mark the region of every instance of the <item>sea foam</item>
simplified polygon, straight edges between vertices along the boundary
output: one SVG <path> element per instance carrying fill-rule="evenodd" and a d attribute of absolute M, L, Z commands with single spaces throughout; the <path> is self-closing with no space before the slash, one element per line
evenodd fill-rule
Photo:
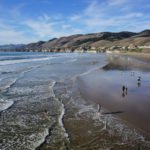
<path fill-rule="evenodd" d="M 12 101 L 11 101 L 0 99 L 0 112 L 5 110 L 12 106 L 14 102 Z"/>
<path fill-rule="evenodd" d="M 42 58 L 28 59 L 14 60 L 12 60 L 0 61 L 0 65 L 8 65 L 20 63 L 33 62 L 40 61 L 49 60 L 53 58 L 51 57 L 45 57 L 47 58 Z"/>

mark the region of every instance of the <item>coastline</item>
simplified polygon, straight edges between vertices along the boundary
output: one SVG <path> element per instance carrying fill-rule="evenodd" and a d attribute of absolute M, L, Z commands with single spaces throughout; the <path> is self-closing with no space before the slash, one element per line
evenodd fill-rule
<path fill-rule="evenodd" d="M 95 95 L 96 90 L 88 90 L 87 86 L 91 88 L 93 87 L 92 83 L 102 83 L 95 89 L 100 90 L 102 86 L 107 94 L 107 95 L 117 88 L 110 87 L 110 90 L 105 87 L 106 83 L 101 82 L 101 77 L 103 72 L 107 72 L 110 77 L 107 79 L 111 79 L 112 75 L 118 70 L 113 70 L 110 74 L 108 70 L 104 70 L 103 66 L 107 65 L 108 61 L 105 54 L 101 55 L 97 54 L 93 55 L 87 54 L 71 56 L 60 55 L 60 58 L 53 59 L 55 62 L 47 61 L 43 61 L 41 67 L 36 63 L 30 71 L 23 75 L 24 70 L 18 74 L 19 79 L 14 85 L 9 88 L 8 97 L 11 93 L 11 98 L 16 98 L 16 105 L 4 112 L 8 116 L 5 121 L 3 126 L 1 126 L 1 130 L 6 140 L 12 142 L 7 144 L 4 140 L 2 144 L 2 148 L 15 142 L 14 136 L 10 137 L 11 132 L 7 134 L 8 129 L 15 130 L 15 134 L 19 135 L 16 139 L 20 139 L 20 136 L 24 136 L 27 140 L 22 145 L 22 141 L 12 146 L 24 148 L 31 142 L 29 149 L 37 148 L 42 150 L 56 147 L 58 149 L 77 149 L 75 150 L 87 149 L 91 150 L 100 148 L 107 149 L 123 149 L 136 148 L 138 143 L 143 150 L 145 142 L 144 136 L 123 122 L 123 118 L 116 117 L 117 114 L 111 114 L 107 111 L 102 103 L 100 103 L 102 107 L 101 113 L 98 112 L 97 107 L 97 103 L 89 97 L 84 96 L 78 88 L 78 81 L 79 83 L 79 88 L 85 89 L 85 93 L 91 93 Z M 114 56 L 115 61 L 126 61 L 127 57 L 118 56 Z M 94 77 L 91 78 L 86 82 L 87 78 L 86 77 L 94 73 Z M 27 70 L 29 70 L 28 66 L 33 63 L 30 61 L 27 65 Z M 91 79 L 91 84 L 85 84 L 81 81 L 88 83 Z M 121 74 L 127 71 L 119 71 L 119 75 Z M 122 98 L 122 102 L 126 102 L 126 98 Z M 105 96 L 99 92 L 102 99 Z M 7 72 L 13 71 L 7 69 Z M 52 73 L 56 71 L 56 75 Z M 104 100 L 108 102 L 106 97 Z M 121 110 L 113 110 L 118 112 Z M 4 75 L 11 75 L 5 73 Z M 100 80 L 95 77 L 98 76 Z M 120 97 L 122 95 L 118 92 Z M 18 126 L 20 127 L 18 131 Z M 140 107 L 141 103 L 139 103 Z"/>
<path fill-rule="evenodd" d="M 104 104 L 104 109 L 111 111 L 115 111 L 115 109 L 121 108 L 124 110 L 125 108 L 128 112 L 128 108 L 132 107 L 133 109 L 137 109 L 135 112 L 131 109 L 127 115 L 118 114 L 123 120 L 127 120 L 132 122 L 136 116 L 144 115 L 143 116 L 142 118 L 146 117 L 146 113 L 144 113 L 144 109 L 148 105 L 144 105 L 148 102 L 147 98 L 149 91 L 149 74 L 150 68 L 148 67 L 144 68 L 144 66 L 148 64 L 147 63 L 143 63 L 143 60 L 145 62 L 150 61 L 150 54 L 148 55 L 142 53 L 142 57 L 141 58 L 139 53 L 130 53 L 124 54 L 120 53 L 121 56 L 127 56 L 125 60 L 119 57 L 111 57 L 111 59 L 109 63 L 101 69 L 100 70 L 98 69 L 94 71 L 79 77 L 77 81 L 79 85 L 78 86 L 82 96 L 86 97 L 86 99 L 90 99 L 98 104 L 98 103 L 103 104 Z M 125 97 L 121 96 L 121 94 L 118 95 L 117 93 L 121 93 L 121 88 L 122 84 L 128 85 L 130 94 Z M 143 80 L 142 87 L 138 87 L 138 85 L 136 85 L 136 80 L 138 76 L 142 76 Z M 139 126 L 144 132 L 149 132 L 150 134 L 149 126 L 141 124 L 141 127 Z M 124 99 L 129 100 L 129 102 L 125 103 L 123 102 L 119 103 Z M 141 106 L 143 110 L 141 113 L 138 109 L 139 105 L 140 103 L 140 108 Z M 147 117 L 147 120 L 143 120 L 143 122 L 149 122 L 150 118 Z M 141 72 L 143 71 L 148 71 L 145 75 Z M 142 97 L 143 101 L 141 104 L 140 97 Z M 114 64 L 116 63 L 115 61 L 119 62 L 119 65 Z M 141 122 L 136 122 L 135 125 L 140 123 Z M 101 88 L 101 83 L 103 86 L 103 88 Z M 131 115 L 134 113 L 135 117 Z M 129 56 L 132 59 L 128 59 Z M 126 62 L 127 58 L 128 60 L 127 64 Z M 132 75 L 132 72 L 134 72 L 134 75 Z M 105 97 L 105 101 L 102 99 Z M 115 106 L 111 105 L 113 104 L 117 105 Z M 144 99 L 146 103 L 144 104 Z M 119 88 L 120 85 L 120 90 Z M 143 130 L 146 129 L 145 131 Z"/>

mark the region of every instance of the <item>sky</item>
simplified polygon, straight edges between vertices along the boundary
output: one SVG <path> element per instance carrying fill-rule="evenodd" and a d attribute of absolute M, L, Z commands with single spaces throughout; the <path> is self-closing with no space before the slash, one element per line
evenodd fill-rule
<path fill-rule="evenodd" d="M 5 44 L 18 44 L 23 43 L 23 44 L 40 41 L 41 40 L 46 41 L 56 37 L 69 36 L 67 35 L 92 33 L 108 31 L 114 32 L 125 31 L 130 31 L 137 32 L 141 31 L 145 29 L 150 29 L 150 0 L 0 0 L 0 45 Z"/>

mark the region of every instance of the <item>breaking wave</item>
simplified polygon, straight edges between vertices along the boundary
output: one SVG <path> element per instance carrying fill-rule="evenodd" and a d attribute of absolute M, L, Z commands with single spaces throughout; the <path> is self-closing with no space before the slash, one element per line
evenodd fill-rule
<path fill-rule="evenodd" d="M 13 105 L 13 103 L 15 102 L 11 101 L 0 99 L 0 112 L 5 110 L 9 108 Z"/>
<path fill-rule="evenodd" d="M 48 57 L 44 58 L 40 58 L 28 59 L 14 60 L 12 60 L 0 61 L 0 65 L 8 65 L 20 63 L 33 62 L 40 61 L 44 61 L 52 59 L 52 57 Z"/>

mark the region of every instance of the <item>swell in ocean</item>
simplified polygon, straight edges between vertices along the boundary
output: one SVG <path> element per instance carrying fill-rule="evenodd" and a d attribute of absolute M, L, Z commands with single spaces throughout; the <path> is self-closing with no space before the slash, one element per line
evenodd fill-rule
<path fill-rule="evenodd" d="M 2 78 L 0 82 L 1 85 L 0 90 L 1 95 L 4 95 L 14 84 L 15 86 L 15 83 L 19 80 L 24 77 L 25 74 L 31 71 L 32 71 L 37 68 L 41 67 L 40 64 L 39 66 L 31 67 L 18 73 L 17 72 L 17 76 L 16 74 L 14 78 L 13 79 L 10 75 L 10 77 Z M 1 98 L 0 101 L 0 112 L 5 110 L 11 107 L 14 103 L 14 101 L 12 100 L 8 100 L 5 98 Z M 13 72 L 5 72 L 5 75 L 9 74 L 13 74 Z"/>

